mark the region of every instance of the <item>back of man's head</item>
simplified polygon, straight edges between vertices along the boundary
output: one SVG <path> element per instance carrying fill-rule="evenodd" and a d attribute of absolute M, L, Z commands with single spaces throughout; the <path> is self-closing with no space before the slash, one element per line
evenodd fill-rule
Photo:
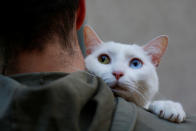
<path fill-rule="evenodd" d="M 3 51 L 4 60 L 12 59 L 16 56 L 18 52 L 25 50 L 32 50 L 34 49 L 41 50 L 46 42 L 54 36 L 54 34 L 58 36 L 62 42 L 65 47 L 70 46 L 69 37 L 70 33 L 73 28 L 73 24 L 75 19 L 75 15 L 77 10 L 79 6 L 79 0 L 6 0 L 0 3 L 0 15 L 1 19 L 0 24 L 0 48 L 2 53 Z"/>

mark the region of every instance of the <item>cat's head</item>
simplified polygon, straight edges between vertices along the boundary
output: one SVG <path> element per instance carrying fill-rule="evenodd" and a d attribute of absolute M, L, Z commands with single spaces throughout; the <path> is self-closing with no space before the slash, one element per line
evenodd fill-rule
<path fill-rule="evenodd" d="M 156 67 L 159 65 L 160 59 L 164 53 L 168 44 L 168 40 L 167 36 L 161 36 L 157 37 L 145 45 L 141 46 L 135 45 L 136 44 L 131 45 L 113 42 L 102 42 L 96 34 L 89 26 L 85 26 L 84 31 L 84 36 L 85 40 L 87 57 L 85 58 L 85 62 L 87 70 L 96 75 L 102 78 L 112 89 L 116 94 L 128 100 L 129 101 L 133 101 L 137 104 L 141 106 L 146 107 L 152 98 L 158 90 L 158 79 L 156 71 Z"/>

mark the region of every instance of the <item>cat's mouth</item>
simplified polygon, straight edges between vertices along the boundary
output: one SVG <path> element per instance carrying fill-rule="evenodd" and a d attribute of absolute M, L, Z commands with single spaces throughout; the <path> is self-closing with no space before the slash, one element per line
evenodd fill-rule
<path fill-rule="evenodd" d="M 132 98 L 133 95 L 132 94 L 130 90 L 127 86 L 123 86 L 122 84 L 116 83 L 115 85 L 111 86 L 111 89 L 115 96 L 118 96 L 123 98 L 128 101 L 133 101 Z"/>
<path fill-rule="evenodd" d="M 113 85 L 111 87 L 112 90 L 119 90 L 124 91 L 128 91 L 129 88 L 128 88 L 122 84 L 118 82 Z"/>

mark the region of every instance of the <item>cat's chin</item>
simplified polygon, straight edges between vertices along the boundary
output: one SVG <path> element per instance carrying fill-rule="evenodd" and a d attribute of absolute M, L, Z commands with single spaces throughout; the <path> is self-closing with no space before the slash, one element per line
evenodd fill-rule
<path fill-rule="evenodd" d="M 122 84 L 118 82 L 116 82 L 109 87 L 114 90 L 119 90 L 128 91 L 128 88 L 126 87 Z"/>

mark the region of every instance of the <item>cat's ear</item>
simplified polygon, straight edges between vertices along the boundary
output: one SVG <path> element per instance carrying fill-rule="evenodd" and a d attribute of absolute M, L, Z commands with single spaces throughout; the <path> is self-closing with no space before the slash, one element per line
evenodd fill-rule
<path fill-rule="evenodd" d="M 84 41 L 86 48 L 86 53 L 87 55 L 91 54 L 92 50 L 92 47 L 94 47 L 102 43 L 102 40 L 100 39 L 96 33 L 90 26 L 86 25 L 84 27 Z"/>
<path fill-rule="evenodd" d="M 166 50 L 168 43 L 168 36 L 166 35 L 162 35 L 160 36 L 159 36 L 155 38 L 149 42 L 147 44 L 143 46 L 144 51 L 146 51 L 151 58 L 153 63 L 157 68 L 160 62 L 160 60 Z"/>

